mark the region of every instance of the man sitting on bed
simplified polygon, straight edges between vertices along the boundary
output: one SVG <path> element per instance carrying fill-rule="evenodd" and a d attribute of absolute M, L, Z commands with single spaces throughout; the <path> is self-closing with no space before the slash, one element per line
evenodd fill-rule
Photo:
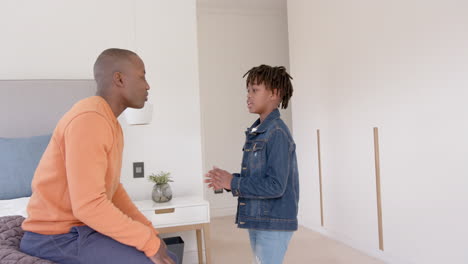
<path fill-rule="evenodd" d="M 141 214 L 131 200 L 120 182 L 123 142 L 122 130 L 117 118 L 127 107 L 142 108 L 147 100 L 149 86 L 145 78 L 145 67 L 143 61 L 132 51 L 120 49 L 107 49 L 99 55 L 94 65 L 94 75 L 97 85 L 97 95 L 80 101 L 69 110 L 58 123 L 50 142 L 37 168 L 32 183 L 33 193 L 27 208 L 28 216 L 21 227 L 26 231 L 19 247 L 24 253 L 59 263 L 71 264 L 140 263 L 174 264 L 175 255 L 170 253 L 149 220 Z"/>

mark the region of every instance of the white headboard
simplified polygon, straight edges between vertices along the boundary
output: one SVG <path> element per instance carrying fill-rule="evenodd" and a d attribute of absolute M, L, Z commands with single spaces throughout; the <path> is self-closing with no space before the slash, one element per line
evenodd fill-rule
<path fill-rule="evenodd" d="M 79 100 L 96 94 L 96 85 L 94 80 L 0 80 L 0 137 L 27 137 L 48 134 L 52 133 L 58 121 L 63 115 L 67 111 Z"/>

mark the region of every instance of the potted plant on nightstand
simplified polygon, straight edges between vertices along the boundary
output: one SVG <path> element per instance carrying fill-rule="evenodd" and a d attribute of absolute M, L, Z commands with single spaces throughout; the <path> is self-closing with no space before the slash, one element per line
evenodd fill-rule
<path fill-rule="evenodd" d="M 170 172 L 166 172 L 162 171 L 157 174 L 152 174 L 149 176 L 149 180 L 155 183 L 152 193 L 152 199 L 154 202 L 161 203 L 170 201 L 172 198 L 172 191 L 169 182 L 173 182 L 173 181 L 170 176 Z"/>

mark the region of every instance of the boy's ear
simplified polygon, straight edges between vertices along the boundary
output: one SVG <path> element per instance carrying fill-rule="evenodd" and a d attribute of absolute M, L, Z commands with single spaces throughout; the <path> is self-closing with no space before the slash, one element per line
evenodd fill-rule
<path fill-rule="evenodd" d="M 279 94 L 279 90 L 277 89 L 272 89 L 272 96 L 271 94 L 272 99 L 278 99 L 280 95 Z"/>

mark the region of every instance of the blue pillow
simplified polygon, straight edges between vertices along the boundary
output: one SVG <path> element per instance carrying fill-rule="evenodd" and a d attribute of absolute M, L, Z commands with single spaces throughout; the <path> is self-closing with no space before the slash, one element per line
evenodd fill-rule
<path fill-rule="evenodd" d="M 50 140 L 51 135 L 45 135 L 26 138 L 0 138 L 0 199 L 12 199 L 22 197 L 26 197 L 31 195 L 31 182 L 37 166 Z"/>

